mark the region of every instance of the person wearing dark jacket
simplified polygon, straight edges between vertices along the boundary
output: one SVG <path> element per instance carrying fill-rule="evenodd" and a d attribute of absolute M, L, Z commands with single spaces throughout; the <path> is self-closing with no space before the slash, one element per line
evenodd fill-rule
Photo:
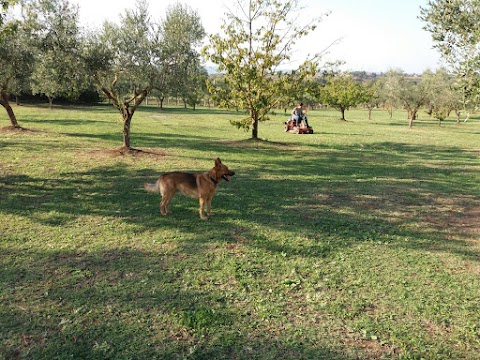
<path fill-rule="evenodd" d="M 296 120 L 296 124 L 298 127 L 303 117 L 303 108 L 302 110 L 303 103 L 299 102 L 296 106 L 292 111 L 291 116 L 292 120 Z"/>

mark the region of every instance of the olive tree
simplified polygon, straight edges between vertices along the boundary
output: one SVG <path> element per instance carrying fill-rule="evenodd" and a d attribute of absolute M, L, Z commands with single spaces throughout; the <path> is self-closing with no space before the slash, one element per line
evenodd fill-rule
<path fill-rule="evenodd" d="M 198 49 L 200 42 L 206 34 L 198 14 L 186 5 L 177 3 L 168 7 L 165 17 L 160 25 L 161 46 L 164 56 L 164 62 L 163 73 L 155 84 L 155 93 L 161 96 L 169 95 L 180 97 L 184 100 L 185 105 L 188 103 L 187 99 L 192 99 L 192 90 L 195 89 L 199 90 L 198 82 L 206 80 L 202 76 L 199 66 L 199 60 L 200 56 Z"/>
<path fill-rule="evenodd" d="M 39 49 L 32 75 L 32 94 L 44 94 L 49 100 L 50 108 L 54 99 L 63 96 L 76 100 L 85 84 L 85 76 L 81 69 L 81 61 L 78 55 L 80 32 L 78 24 L 78 7 L 72 6 L 68 0 L 38 0 L 30 3 L 29 8 L 30 16 L 34 17 L 34 36 Z"/>
<path fill-rule="evenodd" d="M 421 18 L 426 24 L 424 28 L 431 33 L 434 45 L 439 51 L 457 78 L 458 89 L 461 94 L 463 106 L 467 115 L 465 120 L 468 119 L 470 111 L 475 111 L 478 105 L 480 93 L 480 26 L 480 0 L 429 0 L 427 6 L 421 8 Z"/>
<path fill-rule="evenodd" d="M 7 14 L 7 12 L 8 8 L 14 5 L 15 5 L 16 1 L 14 0 L 0 0 L 0 26 L 2 26 L 4 25 Z M 1 31 L 0 33 L 1 35 Z"/>
<path fill-rule="evenodd" d="M 146 1 L 138 0 L 135 9 L 126 11 L 118 24 L 106 22 L 99 33 L 92 33 L 86 38 L 83 55 L 82 56 L 87 72 L 91 74 L 96 85 L 118 111 L 121 115 L 123 127 L 123 141 L 122 152 L 135 151 L 131 146 L 131 123 L 134 113 L 153 89 L 158 87 L 162 92 L 166 83 L 166 77 L 175 63 L 172 59 L 172 53 L 173 49 L 165 46 L 167 42 L 159 22 L 155 22 L 150 18 Z M 181 47 L 177 48 L 175 55 L 180 57 L 179 48 L 185 53 L 186 49 L 191 50 L 192 44 L 186 34 Z M 181 34 L 187 28 L 179 21 L 176 30 Z"/>
<path fill-rule="evenodd" d="M 0 91 L 0 103 L 7 112 L 12 128 L 21 129 L 10 103 L 10 95 L 19 92 L 23 85 L 29 81 L 34 61 L 35 50 L 30 41 L 30 37 L 29 27 L 24 20 L 12 19 L 4 22 L 0 29 Z"/>
<path fill-rule="evenodd" d="M 398 91 L 400 87 L 400 79 L 404 76 L 403 71 L 390 69 L 385 74 L 379 81 L 380 90 L 379 88 L 380 99 L 379 99 L 383 106 L 389 114 L 391 120 L 393 116 L 393 111 L 397 108 L 401 106 L 400 101 L 397 95 Z"/>
<path fill-rule="evenodd" d="M 421 107 L 428 103 L 429 97 L 429 93 L 427 83 L 425 79 L 416 77 L 414 78 L 410 78 L 404 75 L 399 80 L 398 87 L 396 91 L 396 95 L 400 103 L 404 108 L 407 111 L 409 123 L 409 128 L 412 128 L 414 122 L 417 118 L 417 114 Z"/>
<path fill-rule="evenodd" d="M 200 101 L 206 96 L 207 91 L 206 82 L 208 78 L 208 74 L 205 68 L 204 68 L 199 64 L 195 65 L 193 64 L 189 68 L 186 78 L 186 82 L 188 85 L 183 89 L 182 96 L 184 99 L 185 103 L 192 107 L 195 111 L 197 105 L 201 102 Z"/>
<path fill-rule="evenodd" d="M 362 102 L 368 110 L 368 119 L 372 121 L 372 113 L 373 109 L 379 107 L 380 99 L 380 82 L 373 80 L 369 80 L 371 81 L 366 81 L 363 85 L 363 93 L 364 93 Z"/>
<path fill-rule="evenodd" d="M 258 139 L 258 128 L 259 122 L 267 120 L 271 110 L 284 100 L 284 86 L 291 81 L 301 81 L 316 74 L 319 60 L 319 55 L 303 62 L 296 71 L 294 76 L 291 72 L 279 72 L 281 66 L 287 64 L 290 60 L 296 41 L 315 29 L 322 18 L 314 18 L 309 21 L 299 18 L 298 12 L 300 5 L 298 0 L 236 0 L 237 8 L 230 10 L 222 26 L 222 34 L 215 34 L 210 37 L 210 44 L 205 47 L 204 52 L 205 58 L 218 66 L 218 71 L 224 73 L 225 86 L 214 86 L 213 82 L 208 83 L 209 90 L 222 107 L 246 110 L 247 116 L 241 120 L 232 122 L 236 126 L 247 130 L 252 129 L 252 139 Z"/>
<path fill-rule="evenodd" d="M 356 106 L 365 102 L 365 91 L 362 85 L 358 82 L 348 73 L 341 72 L 339 73 L 331 73 L 326 75 L 327 79 L 326 83 L 321 90 L 321 101 L 339 110 L 341 114 L 341 120 L 345 121 L 345 111 L 352 107 Z"/>
<path fill-rule="evenodd" d="M 423 82 L 425 81 L 428 93 L 429 103 L 431 114 L 433 117 L 439 120 L 439 124 L 449 116 L 452 111 L 456 114 L 458 122 L 462 108 L 462 102 L 460 94 L 455 89 L 455 79 L 445 68 L 441 68 L 434 72 L 430 71 L 425 71 L 422 75 Z"/>

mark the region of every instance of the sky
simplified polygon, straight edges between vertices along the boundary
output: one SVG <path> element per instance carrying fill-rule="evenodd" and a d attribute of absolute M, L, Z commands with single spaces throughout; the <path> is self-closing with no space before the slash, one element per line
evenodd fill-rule
<path fill-rule="evenodd" d="M 329 16 L 325 17 L 314 32 L 297 42 L 292 67 L 298 64 L 310 54 L 322 52 L 328 48 L 328 53 L 324 55 L 323 62 L 340 60 L 346 62 L 341 69 L 352 71 L 385 72 L 391 69 L 400 69 L 406 72 L 419 74 L 428 69 L 435 70 L 442 65 L 438 52 L 434 49 L 430 34 L 421 28 L 425 25 L 419 18 L 421 5 L 426 7 L 428 0 L 299 0 L 304 8 L 301 17 L 307 19 L 329 12 Z M 197 11 L 208 34 L 221 32 L 220 26 L 225 18 L 225 14 L 236 0 L 154 0 L 149 2 L 149 10 L 153 19 L 163 19 L 168 6 L 178 2 L 189 5 L 191 9 Z M 127 9 L 131 9 L 135 4 L 135 0 L 72 0 L 79 6 L 80 20 L 83 25 L 89 28 L 99 28 L 105 20 L 118 22 L 119 16 Z"/>

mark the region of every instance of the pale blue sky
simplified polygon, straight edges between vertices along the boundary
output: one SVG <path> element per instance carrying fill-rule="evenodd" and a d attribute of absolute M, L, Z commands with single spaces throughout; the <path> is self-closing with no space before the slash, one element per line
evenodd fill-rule
<path fill-rule="evenodd" d="M 342 60 L 346 62 L 344 68 L 348 70 L 360 70 L 382 72 L 392 68 L 401 69 L 410 73 L 420 73 L 429 68 L 433 70 L 440 66 L 439 54 L 432 47 L 431 35 L 422 29 L 423 23 L 418 18 L 421 6 L 425 6 L 429 0 L 303 0 L 305 19 L 331 10 L 331 15 L 325 18 L 316 31 L 298 43 L 298 55 L 294 58 L 300 61 L 308 54 L 322 51 L 337 39 L 342 39 L 329 50 L 329 54 L 325 56 L 324 60 Z M 105 20 L 115 21 L 120 13 L 134 4 L 133 0 L 75 0 L 79 5 L 82 22 L 88 26 L 98 26 Z M 220 32 L 220 25 L 228 6 L 236 0 L 189 0 L 179 2 L 188 4 L 192 9 L 198 11 L 207 33 Z M 150 0 L 150 12 L 155 19 L 163 17 L 166 7 L 177 2 L 177 0 Z"/>
<path fill-rule="evenodd" d="M 408 72 L 420 73 L 428 68 L 435 69 L 440 65 L 438 52 L 432 49 L 433 44 L 429 33 L 422 29 L 424 23 L 418 19 L 420 12 L 420 6 L 425 6 L 428 0 L 341 0 L 327 1 L 313 0 L 309 2 L 315 7 L 321 7 L 325 6 L 333 12 L 322 25 L 330 37 L 338 36 L 343 38 L 340 44 L 335 46 L 331 52 L 331 56 L 345 60 L 347 68 L 375 71 L 385 71 L 391 68 L 400 68 Z M 321 33 L 318 38 L 323 38 Z"/>

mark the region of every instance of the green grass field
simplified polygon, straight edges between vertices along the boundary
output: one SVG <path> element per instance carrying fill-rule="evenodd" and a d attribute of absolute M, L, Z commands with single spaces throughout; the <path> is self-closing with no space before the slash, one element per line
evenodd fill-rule
<path fill-rule="evenodd" d="M 19 123 L 29 131 L 0 130 L 0 359 L 446 359 L 480 359 L 480 122 L 477 118 L 458 125 L 451 119 L 440 127 L 424 113 L 410 130 L 404 112 L 398 111 L 390 121 L 386 112 L 377 111 L 369 122 L 366 111 L 347 111 L 347 122 L 340 122 L 337 111 L 314 111 L 309 116 L 315 135 L 284 134 L 282 112 L 259 126 L 259 136 L 266 141 L 252 142 L 249 134 L 232 127 L 228 122 L 243 115 L 220 110 L 141 107 L 132 120 L 132 145 L 145 151 L 136 155 L 119 156 L 112 150 L 121 146 L 121 123 L 112 106 L 88 107 L 15 106 Z M 213 201 L 213 215 L 207 223 L 198 218 L 198 200 L 177 196 L 173 200 L 169 217 L 159 216 L 159 195 L 144 192 L 142 182 L 155 180 L 162 171 L 205 171 L 212 167 L 216 156 L 237 173 L 230 183 L 222 183 Z M 9 126 L 4 109 L 0 110 L 0 126 Z"/>

